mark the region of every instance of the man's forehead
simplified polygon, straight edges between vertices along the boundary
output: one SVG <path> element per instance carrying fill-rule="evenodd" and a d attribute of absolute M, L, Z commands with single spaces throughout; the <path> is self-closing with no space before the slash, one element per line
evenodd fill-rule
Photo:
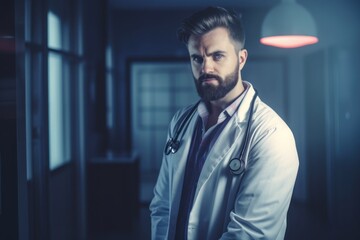
<path fill-rule="evenodd" d="M 233 44 L 230 40 L 229 38 L 228 31 L 224 28 L 217 28 L 205 34 L 200 36 L 192 35 L 190 36 L 187 47 L 188 47 L 189 52 L 192 53 L 205 50 L 206 52 L 211 51 L 209 52 L 218 51 L 227 51 L 232 48 L 233 48 Z"/>

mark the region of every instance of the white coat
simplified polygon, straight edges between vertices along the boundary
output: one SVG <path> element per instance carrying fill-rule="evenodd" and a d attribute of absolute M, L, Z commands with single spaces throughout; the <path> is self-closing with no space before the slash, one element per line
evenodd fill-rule
<path fill-rule="evenodd" d="M 247 126 L 250 104 L 255 92 L 251 84 L 244 82 L 250 87 L 245 96 L 238 110 L 233 116 L 225 127 L 210 151 L 201 171 L 189 219 L 188 230 L 188 240 L 237 239 L 241 240 L 254 239 L 283 239 L 285 234 L 287 213 L 298 169 L 298 157 L 292 132 L 283 120 L 268 106 L 261 101 L 259 97 L 255 101 L 253 116 L 250 132 L 249 146 L 246 150 L 247 158 L 245 162 L 246 170 L 242 175 L 236 175 L 231 172 L 228 165 L 230 160 L 239 156 L 241 146 Z M 152 239 L 174 239 L 179 205 L 182 189 L 183 179 L 192 136 L 198 114 L 196 113 L 191 119 L 189 125 L 184 131 L 179 150 L 174 154 L 164 155 L 159 175 L 154 191 L 154 197 L 150 205 L 152 228 Z M 183 109 L 176 114 L 170 124 L 168 138 L 175 135 L 175 125 L 186 109 Z"/>

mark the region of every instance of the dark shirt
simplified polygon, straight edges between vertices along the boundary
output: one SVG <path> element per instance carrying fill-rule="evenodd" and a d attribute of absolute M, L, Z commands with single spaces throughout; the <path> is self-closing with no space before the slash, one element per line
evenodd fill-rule
<path fill-rule="evenodd" d="M 186 165 L 183 184 L 182 191 L 178 213 L 175 235 L 175 240 L 186 240 L 187 238 L 188 222 L 197 186 L 197 184 L 202 168 L 210 150 L 215 143 L 223 129 L 239 107 L 242 100 L 245 94 L 243 93 L 236 99 L 219 115 L 217 124 L 211 127 L 205 133 L 205 127 L 209 113 L 204 102 L 201 102 L 198 107 L 198 112 L 199 116 L 194 130 Z"/>

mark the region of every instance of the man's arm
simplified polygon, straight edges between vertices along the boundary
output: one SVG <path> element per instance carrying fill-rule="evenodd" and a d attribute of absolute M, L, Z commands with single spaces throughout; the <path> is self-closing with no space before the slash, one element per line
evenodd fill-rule
<path fill-rule="evenodd" d="M 294 139 L 290 130 L 285 124 L 266 130 L 255 140 L 250 151 L 247 169 L 243 177 L 236 199 L 234 207 L 230 214 L 230 221 L 227 228 L 227 232 L 222 235 L 221 239 L 283 239 L 286 228 L 286 217 L 298 169 L 298 157 Z"/>
<path fill-rule="evenodd" d="M 150 204 L 149 208 L 151 212 L 151 232 L 152 238 L 153 240 L 157 239 L 160 240 L 164 240 L 168 230 L 169 221 L 170 201 L 170 194 L 169 171 L 169 167 L 167 159 L 164 153 L 161 166 L 157 181 L 154 190 L 154 196 Z M 174 116 L 171 121 L 169 125 L 169 129 L 167 139 L 175 133 L 172 132 L 179 116 L 180 112 L 178 111 Z"/>
<path fill-rule="evenodd" d="M 151 202 L 150 206 L 151 216 L 151 227 L 152 227 L 151 231 L 153 240 L 158 239 L 165 239 L 167 232 L 169 221 L 169 193 L 168 164 L 164 156 L 161 167 L 159 175 L 154 190 L 154 197 Z"/>

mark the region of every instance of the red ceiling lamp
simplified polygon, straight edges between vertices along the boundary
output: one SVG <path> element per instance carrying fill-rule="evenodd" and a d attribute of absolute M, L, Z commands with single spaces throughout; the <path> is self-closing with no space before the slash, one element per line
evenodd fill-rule
<path fill-rule="evenodd" d="M 296 3 L 295 0 L 282 0 L 282 2 L 270 10 L 270 11 L 266 16 L 262 25 L 260 42 L 265 45 L 267 45 L 282 48 L 296 48 L 317 43 L 318 42 L 316 26 L 313 18 L 307 10 L 302 6 Z"/>

